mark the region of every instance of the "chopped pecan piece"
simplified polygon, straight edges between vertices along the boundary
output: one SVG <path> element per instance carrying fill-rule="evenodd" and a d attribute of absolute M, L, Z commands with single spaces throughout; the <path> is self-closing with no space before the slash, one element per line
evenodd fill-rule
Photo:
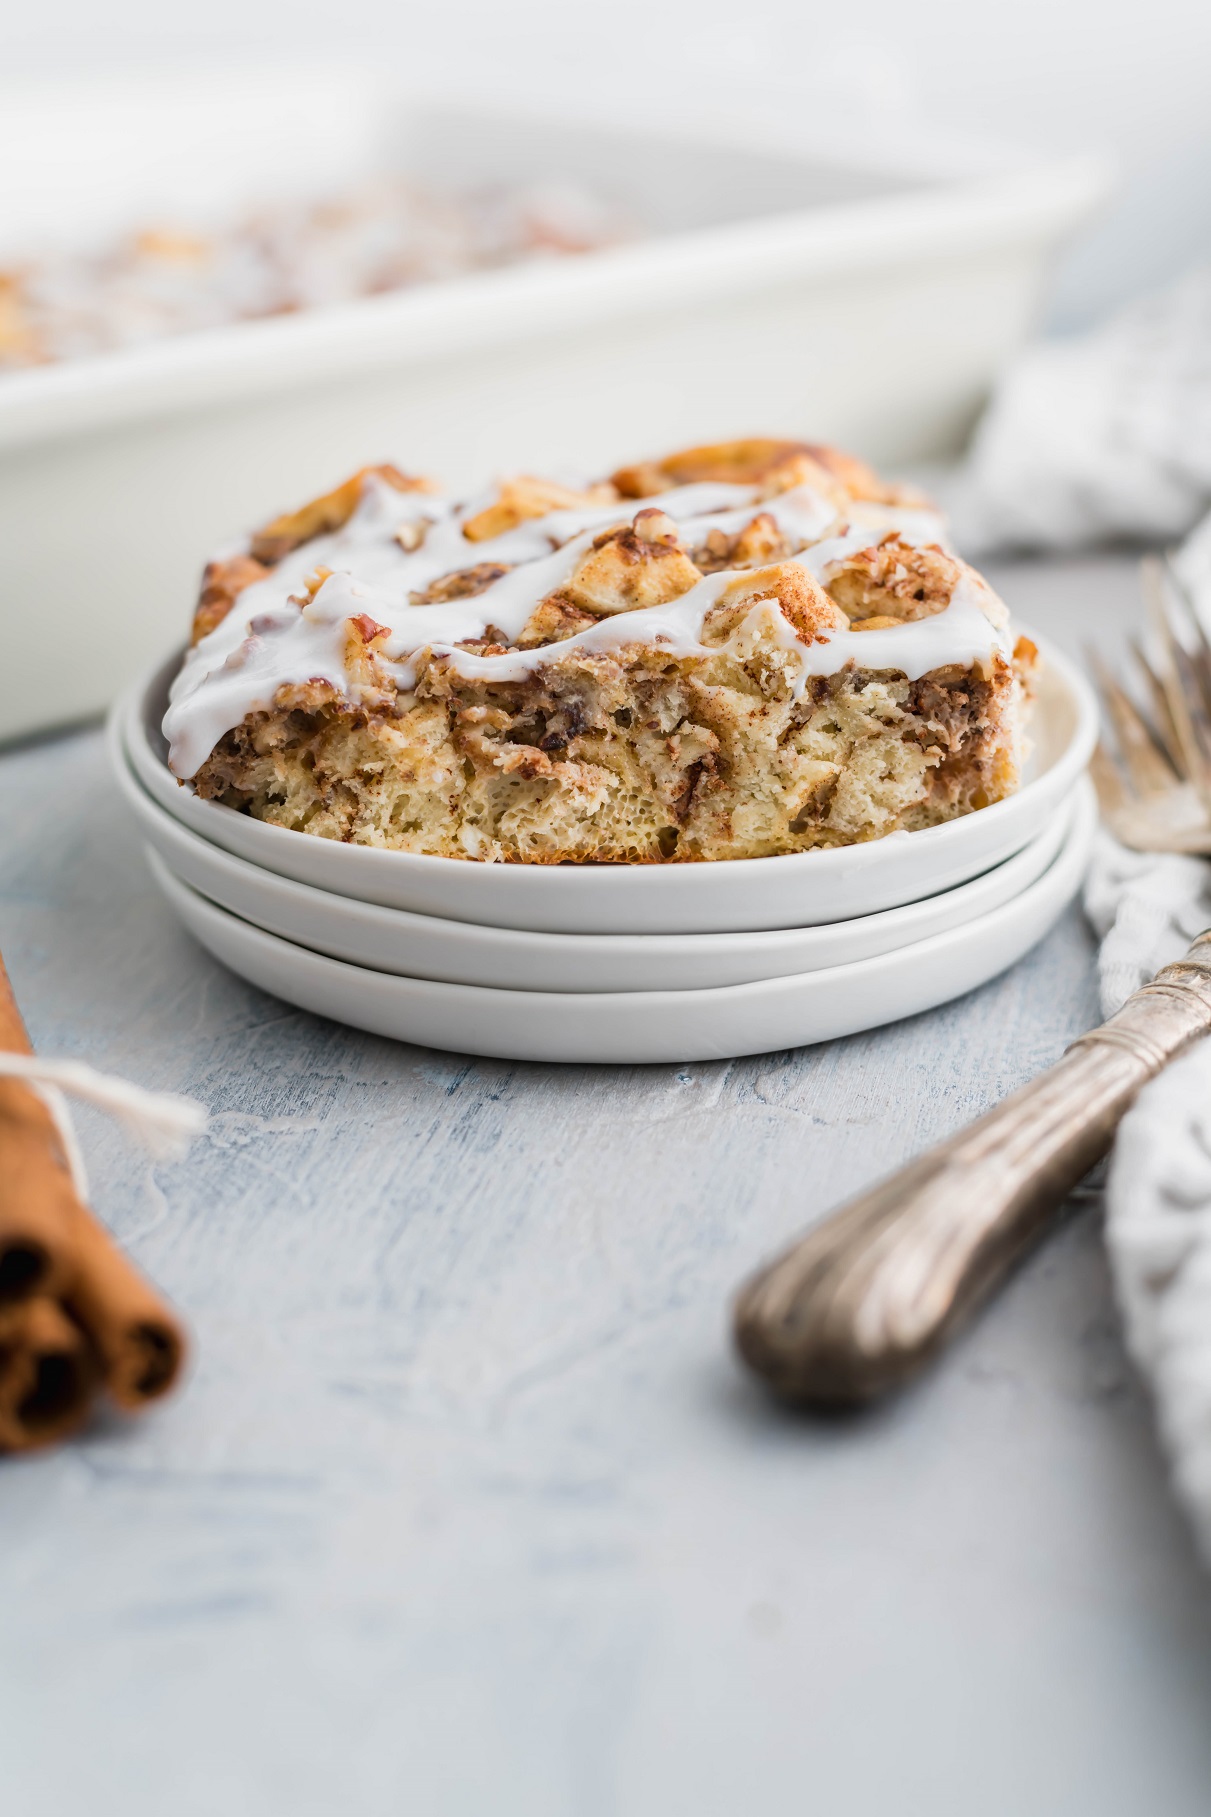
<path fill-rule="evenodd" d="M 788 821 L 793 824 L 805 825 L 826 806 L 840 773 L 840 767 L 836 762 L 798 758 L 785 787 L 783 801 Z"/>
<path fill-rule="evenodd" d="M 959 562 L 936 546 L 918 547 L 908 544 L 893 532 L 887 534 L 872 546 L 848 556 L 824 577 L 827 591 L 850 618 L 890 617 L 902 622 L 914 621 L 943 611 L 949 603 L 961 571 Z"/>
<path fill-rule="evenodd" d="M 301 606 L 309 604 L 316 596 L 333 571 L 325 565 L 318 565 L 306 578 L 300 592 L 289 597 Z"/>
<path fill-rule="evenodd" d="M 482 563 L 441 576 L 422 591 L 412 593 L 409 597 L 412 605 L 439 603 L 478 596 L 509 572 L 509 566 L 502 564 Z"/>
<path fill-rule="evenodd" d="M 363 613 L 351 617 L 349 622 L 355 629 L 362 642 L 367 645 L 390 634 L 390 628 L 375 621 L 370 615 Z"/>
<path fill-rule="evenodd" d="M 749 524 L 732 536 L 718 529 L 712 529 L 701 548 L 694 551 L 694 562 L 704 572 L 716 572 L 726 568 L 749 567 L 783 561 L 793 553 L 791 542 L 780 530 L 774 516 L 763 512 L 754 517 Z"/>

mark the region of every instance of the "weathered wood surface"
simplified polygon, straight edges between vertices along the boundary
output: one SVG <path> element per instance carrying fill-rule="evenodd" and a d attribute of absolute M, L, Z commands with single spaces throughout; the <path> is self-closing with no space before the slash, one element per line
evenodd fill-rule
<path fill-rule="evenodd" d="M 730 1359 L 726 1307 L 736 1282 L 795 1229 L 1049 1063 L 1096 1015 L 1089 936 L 1075 910 L 1027 962 L 966 1000 L 875 1035 L 739 1062 L 626 1070 L 509 1065 L 396 1046 L 294 1012 L 221 971 L 179 930 L 151 886 L 92 733 L 0 758 L 0 939 L 37 1045 L 204 1098 L 215 1127 L 185 1165 L 152 1168 L 100 1119 L 81 1117 L 99 1208 L 193 1321 L 199 1357 L 185 1393 L 137 1425 L 110 1420 L 59 1454 L 0 1465 L 0 1772 L 12 1817 L 216 1817 L 667 1817 L 778 1809 L 840 1817 L 1203 1817 L 1211 1802 L 1211 1617 L 1187 1539 L 1167 1500 L 1142 1394 L 1123 1361 L 1092 1207 L 1072 1218 L 944 1364 L 904 1400 L 855 1423 L 813 1423 L 774 1411 Z M 1124 563 L 1014 571 L 1007 587 L 1036 624 L 1047 601 L 1069 644 L 1077 611 L 1121 619 L 1133 589 Z"/>

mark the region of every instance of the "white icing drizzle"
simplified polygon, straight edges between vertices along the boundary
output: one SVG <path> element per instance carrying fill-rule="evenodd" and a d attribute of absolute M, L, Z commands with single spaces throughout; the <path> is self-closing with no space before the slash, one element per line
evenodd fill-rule
<path fill-rule="evenodd" d="M 855 501 L 847 510 L 846 515 L 851 525 L 864 529 L 868 536 L 874 533 L 881 535 L 892 529 L 905 541 L 916 545 L 937 544 L 946 551 L 953 554 L 945 519 L 940 513 L 921 506 L 889 505 L 875 501 Z"/>
<path fill-rule="evenodd" d="M 510 643 L 519 637 L 538 603 L 565 583 L 597 534 L 647 509 L 661 510 L 677 523 L 683 544 L 692 551 L 714 528 L 734 535 L 759 511 L 770 515 L 786 537 L 803 547 L 793 559 L 817 580 L 891 530 L 915 546 L 945 541 L 941 519 L 924 510 L 861 504 L 839 526 L 835 506 L 805 485 L 764 501 L 754 487 L 707 483 L 687 485 L 647 499 L 552 512 L 489 540 L 469 542 L 463 524 L 487 503 L 401 492 L 371 476 L 358 509 L 341 531 L 314 539 L 285 557 L 265 580 L 244 589 L 223 621 L 191 651 L 173 685 L 164 724 L 173 771 L 184 780 L 194 775 L 224 734 L 257 710 L 270 708 L 280 688 L 319 679 L 352 700 L 358 691 L 345 663 L 350 619 L 364 613 L 388 630 L 379 664 L 404 691 L 415 685 L 418 661 L 425 652 L 445 658 L 461 677 L 519 682 L 558 656 L 617 650 L 636 643 L 660 645 L 679 658 L 706 653 L 700 638 L 706 614 L 726 589 L 745 578 L 745 569 L 710 574 L 671 604 L 614 614 L 559 644 L 486 656 L 456 648 L 495 627 Z M 1004 633 L 988 616 L 1000 605 L 978 579 L 965 572 L 946 610 L 931 617 L 875 632 L 836 631 L 805 646 L 773 601 L 755 606 L 728 642 L 738 655 L 758 629 L 788 655 L 787 679 L 798 695 L 812 676 L 834 673 L 851 660 L 866 668 L 899 670 L 912 680 L 944 664 L 985 665 L 1008 650 Z M 414 606 L 409 600 L 444 575 L 487 562 L 510 570 L 473 598 Z M 420 547 L 408 552 L 396 538 L 404 524 L 424 528 Z M 307 604 L 298 606 L 318 568 L 332 570 Z"/>
<path fill-rule="evenodd" d="M 979 585 L 964 574 L 945 610 L 928 618 L 870 631 L 836 630 L 805 644 L 772 599 L 754 601 L 754 611 L 762 615 L 761 629 L 795 660 L 796 672 L 789 678 L 793 695 L 798 699 L 812 676 L 832 675 L 852 661 L 867 670 L 896 670 L 912 681 L 945 664 L 986 667 L 1009 650 L 1009 643 L 981 606 Z M 678 659 L 728 650 L 742 653 L 737 641 L 744 632 L 751 643 L 755 627 L 748 616 L 724 645 L 707 646 L 700 641 L 705 615 L 744 571 L 725 571 L 708 576 L 671 604 L 610 616 L 561 643 L 487 657 L 446 644 L 427 645 L 433 654 L 446 657 L 456 673 L 465 678 L 520 682 L 548 663 L 555 653 L 615 651 L 639 643 L 660 645 Z M 403 689 L 415 685 L 415 660 L 398 665 L 394 675 Z"/>
<path fill-rule="evenodd" d="M 803 486 L 761 503 L 755 510 L 752 501 L 735 510 L 707 512 L 702 516 L 678 517 L 681 539 L 687 548 L 692 550 L 704 542 L 709 532 L 715 529 L 732 536 L 747 526 L 758 512 L 773 518 L 781 532 L 796 543 L 803 544 L 814 542 L 837 521 L 837 511 L 830 502 Z M 674 510 L 667 515 L 678 516 Z"/>

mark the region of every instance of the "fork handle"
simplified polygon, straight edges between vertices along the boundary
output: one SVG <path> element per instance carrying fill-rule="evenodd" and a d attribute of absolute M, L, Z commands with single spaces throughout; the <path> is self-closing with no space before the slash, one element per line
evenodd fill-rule
<path fill-rule="evenodd" d="M 994 1288 L 1064 1197 L 1109 1147 L 1118 1123 L 1144 1083 L 1193 1040 L 1211 1031 L 1211 929 L 1197 938 L 1183 959 L 1166 967 L 1106 1023 L 1075 1041 L 1057 1064 L 979 1119 L 823 1221 L 742 1287 L 734 1311 L 735 1340 L 745 1361 L 786 1399 L 821 1404 L 857 1404 L 895 1387 L 912 1375 Z"/>

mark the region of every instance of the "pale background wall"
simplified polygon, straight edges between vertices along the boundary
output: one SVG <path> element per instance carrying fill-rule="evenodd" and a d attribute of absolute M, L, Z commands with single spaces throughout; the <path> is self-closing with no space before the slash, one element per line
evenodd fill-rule
<path fill-rule="evenodd" d="M 1065 265 L 1053 296 L 1052 320 L 1062 326 L 1086 320 L 1105 305 L 1168 277 L 1211 244 L 1211 139 L 1206 94 L 1211 65 L 1211 7 L 1203 0 L 945 0 L 869 0 L 850 10 L 832 0 L 748 0 L 725 7 L 694 0 L 613 0 L 609 6 L 538 0 L 213 0 L 190 6 L 153 0 L 44 0 L 37 6 L 7 7 L 0 18 L 0 82 L 181 63 L 279 66 L 295 58 L 366 56 L 405 75 L 474 88 L 618 96 L 652 116 L 685 92 L 726 107 L 733 98 L 757 99 L 783 122 L 842 120 L 848 129 L 868 118 L 909 138 L 923 119 L 961 134 L 992 134 L 1044 149 L 1105 148 L 1120 160 L 1123 184 L 1112 211 Z"/>

